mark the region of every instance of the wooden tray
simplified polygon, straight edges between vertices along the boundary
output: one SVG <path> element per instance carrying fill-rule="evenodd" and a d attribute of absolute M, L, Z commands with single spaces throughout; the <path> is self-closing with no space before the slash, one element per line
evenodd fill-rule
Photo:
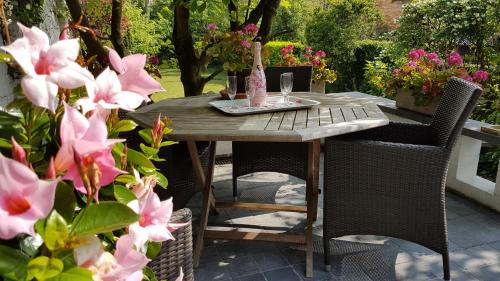
<path fill-rule="evenodd" d="M 232 115 L 241 115 L 256 114 L 270 112 L 293 110 L 305 108 L 309 108 L 316 105 L 320 105 L 320 102 L 313 100 L 290 96 L 289 99 L 289 103 L 285 104 L 282 96 L 267 96 L 267 105 L 260 107 L 249 107 L 249 101 L 245 99 L 246 100 L 221 100 L 213 101 L 209 102 L 210 105 L 225 113 Z"/>

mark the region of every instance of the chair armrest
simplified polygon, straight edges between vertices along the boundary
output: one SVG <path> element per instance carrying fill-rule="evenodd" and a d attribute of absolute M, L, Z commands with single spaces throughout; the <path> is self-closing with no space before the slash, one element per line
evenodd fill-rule
<path fill-rule="evenodd" d="M 414 124 L 394 122 L 390 122 L 388 125 L 354 133 L 339 137 L 340 139 L 349 140 L 354 140 L 359 139 L 406 144 L 429 145 L 435 145 L 435 140 L 429 126 L 424 124 Z"/>

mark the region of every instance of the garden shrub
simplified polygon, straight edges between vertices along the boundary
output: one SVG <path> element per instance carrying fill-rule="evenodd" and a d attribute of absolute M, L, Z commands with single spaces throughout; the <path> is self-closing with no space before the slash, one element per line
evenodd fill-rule
<path fill-rule="evenodd" d="M 352 90 L 357 88 L 356 81 L 353 75 L 353 66 L 355 59 L 356 42 L 361 39 L 364 39 L 372 37 L 381 18 L 380 12 L 376 7 L 373 0 L 340 0 L 333 1 L 327 10 L 319 9 L 315 10 L 314 16 L 308 24 L 306 28 L 306 37 L 309 44 L 315 49 L 323 49 L 331 59 L 330 64 L 338 73 L 338 79 L 334 86 L 336 91 Z"/>
<path fill-rule="evenodd" d="M 352 71 L 352 77 L 354 78 L 354 82 L 355 88 L 364 91 L 370 91 L 371 89 L 369 85 L 365 80 L 365 67 L 369 61 L 372 61 L 379 57 L 380 55 L 391 43 L 390 41 L 368 39 L 356 41 L 356 48 L 354 51 L 354 60 L 351 67 Z"/>
<path fill-rule="evenodd" d="M 296 56 L 300 56 L 304 53 L 305 49 L 304 45 L 303 44 L 299 42 L 283 41 L 270 41 L 265 45 L 265 49 L 267 49 L 268 55 L 268 61 L 269 59 L 268 65 L 273 66 L 279 63 L 280 62 L 281 54 L 281 50 L 282 48 L 287 46 L 292 45 L 296 48 L 294 48 L 294 53 Z"/>

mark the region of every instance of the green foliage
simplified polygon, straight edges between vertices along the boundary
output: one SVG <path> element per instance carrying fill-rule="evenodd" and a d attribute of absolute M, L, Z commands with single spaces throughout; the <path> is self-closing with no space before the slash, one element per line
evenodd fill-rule
<path fill-rule="evenodd" d="M 56 258 L 50 258 L 45 256 L 41 256 L 33 259 L 29 262 L 27 268 L 30 275 L 35 277 L 37 281 L 38 280 L 43 281 L 56 276 L 62 272 L 64 265 L 60 259 Z"/>
<path fill-rule="evenodd" d="M 128 50 L 132 53 L 141 53 L 150 56 L 158 54 L 161 48 L 167 43 L 165 40 L 165 34 L 159 32 L 163 30 L 156 21 L 151 20 L 143 14 L 143 10 L 126 1 L 124 7 L 124 14 L 127 19 L 127 31 L 124 40 Z"/>
<path fill-rule="evenodd" d="M 301 43 L 300 42 L 284 41 L 269 41 L 265 46 L 265 47 L 268 51 L 268 58 L 269 56 L 268 63 L 271 67 L 272 66 L 279 64 L 281 60 L 282 55 L 281 54 L 281 49 L 290 45 L 294 45 L 294 53 L 298 55 L 303 54 L 305 50 L 305 46 Z"/>
<path fill-rule="evenodd" d="M 5 11 L 8 18 L 18 21 L 28 26 L 36 25 L 42 22 L 42 11 L 44 4 L 44 0 L 4 0 Z"/>
<path fill-rule="evenodd" d="M 26 266 L 28 262 L 28 257 L 18 250 L 2 245 L 0 245 L 0 276 L 9 276 L 16 280 L 24 280 L 26 275 Z"/>
<path fill-rule="evenodd" d="M 273 33 L 275 34 L 284 33 L 273 37 L 273 40 L 294 41 L 305 42 L 305 32 L 306 24 L 312 14 L 312 7 L 309 0 L 294 0 L 292 1 L 282 1 L 281 6 L 278 10 L 272 26 Z"/>
<path fill-rule="evenodd" d="M 374 33 L 375 29 L 381 18 L 379 11 L 376 8 L 373 0 L 339 0 L 337 1 L 332 1 L 328 10 L 316 9 L 306 29 L 306 37 L 309 44 L 315 49 L 324 49 L 331 60 L 330 64 L 338 71 L 339 76 L 336 84 L 336 90 L 350 90 L 356 88 L 355 81 L 352 77 L 356 46 L 356 41 L 362 39 L 371 37 Z"/>
<path fill-rule="evenodd" d="M 398 21 L 399 27 L 395 34 L 395 42 L 407 51 L 413 48 L 422 48 L 430 50 L 435 50 L 440 53 L 447 53 L 455 49 L 460 49 L 468 54 L 473 63 L 483 66 L 491 56 L 497 56 L 500 45 L 499 35 L 500 29 L 500 23 L 498 19 L 500 15 L 500 2 L 496 0 L 421 0 L 412 2 L 404 7 L 403 13 Z"/>

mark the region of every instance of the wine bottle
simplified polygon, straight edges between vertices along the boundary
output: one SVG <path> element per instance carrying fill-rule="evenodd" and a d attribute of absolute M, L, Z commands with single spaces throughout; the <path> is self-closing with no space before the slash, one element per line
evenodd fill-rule
<path fill-rule="evenodd" d="M 266 79 L 263 67 L 261 61 L 261 43 L 256 41 L 254 49 L 254 60 L 252 70 L 250 76 L 250 89 L 254 94 L 252 101 L 252 107 L 258 107 L 266 105 L 267 94 L 266 85 Z"/>

